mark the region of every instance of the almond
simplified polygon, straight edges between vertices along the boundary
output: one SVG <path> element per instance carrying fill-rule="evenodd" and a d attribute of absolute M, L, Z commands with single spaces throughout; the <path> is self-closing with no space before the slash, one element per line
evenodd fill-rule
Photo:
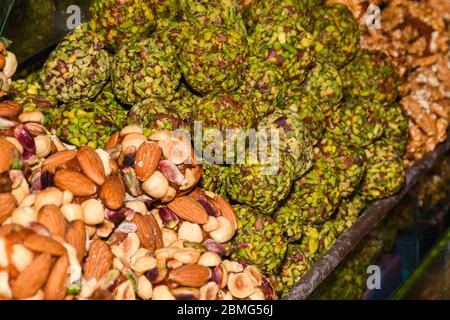
<path fill-rule="evenodd" d="M 11 101 L 3 101 L 1 102 L 0 103 L 0 117 L 9 118 L 16 118 L 23 111 L 22 107 L 19 103 Z"/>
<path fill-rule="evenodd" d="M 183 196 L 176 198 L 171 202 L 167 205 L 175 214 L 181 218 L 190 222 L 199 224 L 203 224 L 207 223 L 208 219 L 208 215 L 206 211 L 202 205 L 194 199 L 188 196 Z"/>
<path fill-rule="evenodd" d="M 114 148 L 119 145 L 120 140 L 120 136 L 118 132 L 117 132 L 110 136 L 110 137 L 105 145 L 105 150 L 109 150 Z"/>
<path fill-rule="evenodd" d="M 84 222 L 80 220 L 75 220 L 70 223 L 66 229 L 65 239 L 67 243 L 74 247 L 77 253 L 77 257 L 80 262 L 83 260 L 85 254 L 86 246 L 86 233 L 85 229 Z"/>
<path fill-rule="evenodd" d="M 144 181 L 150 178 L 150 177 L 155 171 L 161 158 L 162 151 L 157 143 L 152 142 L 150 143 L 143 143 L 139 148 L 136 154 L 135 163 L 135 169 L 137 177 L 140 181 Z"/>
<path fill-rule="evenodd" d="M 17 202 L 15 197 L 10 193 L 0 193 L 0 224 L 1 224 L 7 219 L 8 219 L 17 206 Z"/>
<path fill-rule="evenodd" d="M 63 239 L 65 234 L 65 220 L 60 209 L 54 205 L 45 205 L 40 209 L 38 217 L 38 222 L 45 226 L 50 231 L 53 236 Z"/>
<path fill-rule="evenodd" d="M 44 292 L 44 296 L 46 300 L 61 300 L 65 297 L 67 289 L 67 285 L 69 261 L 67 255 L 63 255 L 57 260 L 52 269 L 48 278 L 46 286 Z"/>
<path fill-rule="evenodd" d="M 51 255 L 48 253 L 42 253 L 33 260 L 20 274 L 14 282 L 12 282 L 11 288 L 13 292 L 13 296 L 17 299 L 22 299 L 27 298 L 32 296 L 43 286 L 46 281 L 51 268 L 53 263 Z"/>
<path fill-rule="evenodd" d="M 137 230 L 136 232 L 142 245 L 148 250 L 152 253 L 156 250 L 163 247 L 163 240 L 161 231 L 155 218 L 151 215 L 144 216 L 138 213 L 136 213 L 132 221 L 137 225 Z"/>
<path fill-rule="evenodd" d="M 222 215 L 223 216 L 227 218 L 232 224 L 236 231 L 238 227 L 237 220 L 236 216 L 232 207 L 227 200 L 225 200 L 222 196 L 217 194 L 214 198 L 213 201 L 218 209 L 221 211 Z"/>
<path fill-rule="evenodd" d="M 86 262 L 83 268 L 84 274 L 84 278 L 87 280 L 94 278 L 98 280 L 111 268 L 113 261 L 113 255 L 109 247 L 106 243 L 101 240 L 96 240 L 92 242 Z"/>
<path fill-rule="evenodd" d="M 121 208 L 124 202 L 125 196 L 125 189 L 121 179 L 117 176 L 110 176 L 106 178 L 106 182 L 102 185 L 101 190 L 99 196 L 101 200 L 102 200 L 106 207 L 112 210 L 116 210 Z"/>
<path fill-rule="evenodd" d="M 91 180 L 81 173 L 71 170 L 64 169 L 56 172 L 54 178 L 54 182 L 57 187 L 63 190 L 67 190 L 72 192 L 74 196 L 84 197 L 85 196 L 90 196 L 95 194 L 97 190 L 96 186 Z"/>
<path fill-rule="evenodd" d="M 84 174 L 98 185 L 102 185 L 105 181 L 105 172 L 103 164 L 101 159 L 99 155 L 95 151 L 95 150 L 87 146 L 83 146 L 78 149 L 77 158 L 81 168 Z"/>
<path fill-rule="evenodd" d="M 12 151 L 10 147 L 10 142 L 3 138 L 0 138 L 0 174 L 1 174 L 9 170 L 13 160 L 13 155 Z"/>
<path fill-rule="evenodd" d="M 51 168 L 55 169 L 63 165 L 76 158 L 77 154 L 77 151 L 73 150 L 64 150 L 55 153 L 46 159 L 42 164 L 42 168 L 46 169 L 47 168 Z"/>
<path fill-rule="evenodd" d="M 45 236 L 40 235 L 36 234 L 32 234 L 25 238 L 24 245 L 29 249 L 34 251 L 48 253 L 56 256 L 60 256 L 66 253 L 66 251 L 63 245 L 57 241 Z"/>
<path fill-rule="evenodd" d="M 188 264 L 175 269 L 170 272 L 168 278 L 182 286 L 193 287 L 200 287 L 207 283 L 211 276 L 211 270 L 207 267 L 200 265 L 192 264 Z"/>

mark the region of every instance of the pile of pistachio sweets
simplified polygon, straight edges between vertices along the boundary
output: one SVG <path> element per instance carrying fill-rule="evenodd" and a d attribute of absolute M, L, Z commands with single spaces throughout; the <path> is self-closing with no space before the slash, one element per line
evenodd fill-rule
<path fill-rule="evenodd" d="M 223 165 L 225 160 L 237 160 L 234 153 L 224 158 L 220 152 L 198 157 L 203 165 L 200 187 L 228 199 L 234 206 L 239 230 L 231 242 L 231 260 L 253 264 L 275 284 L 277 296 L 281 296 L 302 277 L 371 202 L 398 193 L 404 182 L 403 156 L 408 136 L 408 122 L 397 102 L 397 76 L 390 60 L 383 53 L 359 49 L 359 26 L 349 10 L 342 4 L 324 4 L 319 0 L 255 0 L 241 9 L 234 0 L 192 0 L 142 1 L 94 0 L 90 9 L 90 20 L 67 35 L 51 54 L 40 71 L 11 84 L 10 99 L 21 103 L 26 111 L 40 110 L 45 116 L 44 125 L 63 141 L 77 146 L 104 147 L 112 134 L 128 124 L 140 126 L 146 138 L 158 131 L 184 129 L 192 133 L 196 122 L 201 121 L 203 130 L 213 129 L 225 136 L 227 129 L 256 129 L 260 132 L 277 128 L 279 134 L 279 156 L 276 163 L 254 162 L 248 151 L 244 163 Z M 269 166 L 277 169 L 267 175 Z"/>

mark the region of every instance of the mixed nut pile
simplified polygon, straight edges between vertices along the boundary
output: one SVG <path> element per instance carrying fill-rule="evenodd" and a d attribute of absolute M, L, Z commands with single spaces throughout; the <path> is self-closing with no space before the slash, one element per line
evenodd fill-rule
<path fill-rule="evenodd" d="M 7 100 L 0 101 L 1 171 L 1 208 L 0 296 L 7 298 L 62 298 L 221 299 L 273 299 L 287 292 L 314 264 L 372 201 L 393 195 L 402 188 L 405 176 L 403 157 L 408 143 L 408 120 L 399 103 L 399 78 L 392 61 L 383 52 L 361 49 L 359 25 L 349 9 L 343 4 L 325 4 L 319 0 L 258 0 L 239 2 L 232 0 L 162 0 L 92 0 L 89 20 L 68 34 L 50 55 L 40 70 L 10 83 Z M 279 152 L 276 163 L 266 162 L 244 145 L 244 157 L 223 141 L 228 129 L 278 131 Z M 204 132 L 215 128 L 213 136 L 206 134 L 200 142 L 180 133 L 180 128 L 191 135 L 199 122 Z M 192 143 L 209 152 L 194 152 Z M 35 284 L 23 289 L 23 282 Z M 276 152 L 266 150 L 270 159 Z M 209 142 L 220 142 L 211 149 Z"/>

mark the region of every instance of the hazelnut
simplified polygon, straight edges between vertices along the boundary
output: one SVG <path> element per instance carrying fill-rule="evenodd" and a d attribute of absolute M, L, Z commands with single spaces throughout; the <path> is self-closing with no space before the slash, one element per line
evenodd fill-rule
<path fill-rule="evenodd" d="M 208 267 L 214 267 L 220 264 L 222 261 L 219 255 L 213 252 L 206 252 L 202 254 L 198 261 L 198 264 L 201 265 Z"/>
<path fill-rule="evenodd" d="M 155 171 L 150 178 L 143 182 L 141 187 L 148 195 L 156 199 L 161 199 L 165 197 L 169 189 L 169 183 L 168 181 L 163 174 L 159 171 Z"/>
<path fill-rule="evenodd" d="M 51 187 L 39 192 L 36 196 L 35 203 L 34 203 L 37 210 L 40 210 L 43 206 L 48 205 L 53 205 L 59 208 L 62 205 L 63 201 L 63 192 L 55 187 Z"/>
<path fill-rule="evenodd" d="M 143 275 L 138 278 L 137 288 L 138 287 L 137 293 L 140 298 L 144 300 L 149 300 L 152 298 L 153 292 L 153 287 L 150 281 Z"/>
<path fill-rule="evenodd" d="M 222 216 L 221 216 L 216 219 L 219 221 L 220 227 L 217 229 L 209 233 L 210 237 L 214 240 L 220 243 L 225 243 L 229 241 L 234 235 L 235 234 L 235 230 L 233 225 L 226 217 Z"/>
<path fill-rule="evenodd" d="M 252 281 L 248 274 L 244 273 L 231 273 L 228 278 L 228 288 L 231 294 L 235 297 L 241 299 L 246 298 L 253 294 L 255 289 Z"/>
<path fill-rule="evenodd" d="M 103 223 L 105 219 L 104 212 L 104 207 L 101 201 L 96 199 L 89 199 L 82 203 L 83 213 L 83 220 L 86 224 L 91 225 L 95 225 Z"/>
<path fill-rule="evenodd" d="M 66 204 L 61 207 L 61 211 L 65 218 L 68 222 L 71 222 L 75 220 L 83 220 L 83 208 L 78 204 Z"/>
<path fill-rule="evenodd" d="M 185 221 L 180 226 L 178 232 L 178 238 L 192 242 L 199 242 L 199 243 L 203 241 L 203 234 L 201 229 L 199 225 L 194 223 L 192 223 Z"/>

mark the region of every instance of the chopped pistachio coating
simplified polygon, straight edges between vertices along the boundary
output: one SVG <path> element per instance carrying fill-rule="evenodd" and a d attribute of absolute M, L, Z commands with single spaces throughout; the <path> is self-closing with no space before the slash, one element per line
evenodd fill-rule
<path fill-rule="evenodd" d="M 44 90 L 42 85 L 39 80 L 40 74 L 36 72 L 23 79 L 12 81 L 9 88 L 9 98 L 16 102 L 20 103 L 25 111 L 40 111 L 44 113 L 45 117 L 44 125 L 47 125 L 49 112 L 51 113 L 53 108 L 57 107 L 57 102 L 55 98 L 51 96 Z"/>
<path fill-rule="evenodd" d="M 97 33 L 101 41 L 105 43 L 110 48 L 116 51 L 128 40 L 137 40 L 147 36 L 154 28 L 156 24 L 155 4 L 153 0 L 93 0 L 89 9 L 89 25 L 92 30 Z"/>
<path fill-rule="evenodd" d="M 180 21 L 176 21 L 165 19 L 159 19 L 158 21 L 157 28 L 155 32 L 157 37 L 164 43 L 168 43 L 172 45 L 175 49 L 177 54 L 178 55 L 185 40 L 190 31 L 190 27 L 189 23 Z"/>
<path fill-rule="evenodd" d="M 223 165 L 218 165 L 213 163 L 209 163 L 205 161 L 202 164 L 202 173 L 201 178 L 199 182 L 199 185 L 202 189 L 226 196 L 226 179 L 229 168 L 229 166 Z"/>
<path fill-rule="evenodd" d="M 310 92 L 300 87 L 292 87 L 287 90 L 285 98 L 281 106 L 282 109 L 290 110 L 296 112 L 298 116 L 302 121 L 305 127 L 308 129 L 309 133 L 313 140 L 313 144 L 316 145 L 321 139 L 324 133 L 325 125 L 324 116 L 319 105 L 318 99 Z"/>
<path fill-rule="evenodd" d="M 277 282 L 277 286 L 276 290 L 282 295 L 287 293 L 293 285 L 297 282 L 309 271 L 312 266 L 312 262 L 308 256 L 303 252 L 301 245 L 293 244 L 288 244 L 286 255 L 281 265 L 279 273 L 276 276 Z"/>
<path fill-rule="evenodd" d="M 114 91 L 116 95 L 123 103 L 132 105 L 150 97 L 160 97 L 168 100 L 172 100 L 181 78 L 181 74 L 177 66 L 176 55 L 174 47 L 168 43 L 163 42 L 157 37 L 153 37 L 136 42 L 129 42 L 120 49 L 116 55 L 114 61 L 112 78 Z"/>
<path fill-rule="evenodd" d="M 334 65 L 326 63 L 315 63 L 315 67 L 310 71 L 304 84 L 306 90 L 312 92 L 319 97 L 319 106 L 321 107 L 323 114 L 327 117 L 331 115 L 339 106 L 343 98 L 342 83 L 338 72 Z"/>
<path fill-rule="evenodd" d="M 155 4 L 155 9 L 158 20 L 163 19 L 169 19 L 173 20 L 177 18 L 179 13 L 179 0 L 154 0 Z"/>
<path fill-rule="evenodd" d="M 360 37 L 359 26 L 353 15 L 346 5 L 339 3 L 333 3 L 316 7 L 311 11 L 314 18 L 314 49 L 316 59 L 321 62 L 327 62 L 333 64 L 339 69 L 349 62 L 357 51 L 359 46 Z"/>
<path fill-rule="evenodd" d="M 194 110 L 198 102 L 201 98 L 191 91 L 182 81 L 176 92 L 174 98 L 170 103 L 177 112 L 179 114 L 185 119 L 188 119 L 191 127 L 192 125 L 192 121 L 194 113 Z"/>
<path fill-rule="evenodd" d="M 350 198 L 342 199 L 338 210 L 335 217 L 331 220 L 335 228 L 336 234 L 338 237 L 342 234 L 355 223 L 361 213 L 367 208 L 368 204 L 365 198 L 359 194 L 355 194 Z"/>
<path fill-rule="evenodd" d="M 360 191 L 362 196 L 363 196 L 369 201 L 385 198 L 394 195 L 400 191 L 405 182 L 405 172 L 402 159 L 385 140 L 380 140 L 365 150 L 368 160 L 366 173 Z"/>
<path fill-rule="evenodd" d="M 337 111 L 332 114 L 327 120 L 327 129 L 326 136 L 347 146 L 358 148 L 364 147 L 369 145 L 382 136 L 386 127 L 386 122 L 384 118 L 385 110 L 383 106 L 378 101 L 356 100 L 346 100 Z"/>
<path fill-rule="evenodd" d="M 293 21 L 298 20 L 302 27 L 308 30 L 312 25 L 311 17 L 308 6 L 304 0 L 270 0 L 272 1 L 264 0 L 252 0 L 250 4 L 244 10 L 243 14 L 245 22 L 249 30 L 253 31 L 258 24 L 264 24 L 267 19 L 271 17 L 275 17 Z"/>
<path fill-rule="evenodd" d="M 255 127 L 255 120 L 254 113 L 251 106 L 242 94 L 232 93 L 212 93 L 198 100 L 192 119 L 195 128 L 201 125 L 202 135 L 195 134 L 194 138 L 197 146 L 203 145 L 203 156 L 208 162 L 219 164 L 235 162 L 235 147 L 239 141 L 239 137 L 247 130 Z M 197 140 L 201 138 L 201 142 Z"/>
<path fill-rule="evenodd" d="M 299 115 L 294 111 L 288 109 L 284 110 L 278 110 L 273 113 L 263 120 L 258 125 L 258 130 L 276 130 L 278 133 L 280 141 L 280 147 L 292 156 L 295 162 L 295 179 L 299 178 L 312 167 L 314 155 L 313 140 L 311 136 Z"/>
<path fill-rule="evenodd" d="M 359 187 L 364 175 L 366 167 L 366 154 L 361 150 L 347 147 L 336 141 L 329 139 L 323 139 L 316 148 L 316 157 L 320 157 L 329 162 L 330 166 L 334 169 L 339 176 L 341 181 L 340 184 L 340 190 L 343 197 L 348 197 L 354 194 Z"/>
<path fill-rule="evenodd" d="M 376 100 L 384 104 L 390 104 L 396 101 L 399 94 L 398 89 L 399 79 L 394 64 L 384 52 L 378 51 L 372 51 L 365 49 L 361 49 L 355 56 L 353 60 L 348 63 L 345 67 L 338 71 L 342 80 L 344 93 L 348 96 L 353 97 L 362 97 L 369 100 Z"/>
<path fill-rule="evenodd" d="M 179 65 L 184 76 L 190 87 L 196 91 L 204 94 L 216 91 L 232 91 L 238 88 L 242 83 L 243 76 L 247 67 L 248 56 L 248 47 L 246 38 L 234 29 L 216 26 L 210 26 L 198 32 L 191 31 L 182 48 L 180 54 Z"/>
<path fill-rule="evenodd" d="M 233 249 L 231 256 L 233 260 L 249 262 L 257 267 L 265 274 L 270 274 L 274 273 L 283 260 L 287 247 L 287 243 L 283 236 L 282 228 L 271 218 L 261 214 L 249 207 L 241 205 L 235 205 L 233 208 L 238 220 L 238 231 L 232 242 Z"/>
<path fill-rule="evenodd" d="M 318 260 L 322 256 L 328 251 L 335 242 L 337 238 L 335 228 L 332 221 L 328 221 L 323 224 L 317 225 L 305 225 L 301 227 L 301 231 L 302 235 L 300 243 L 301 248 L 307 257 L 314 261 Z"/>
<path fill-rule="evenodd" d="M 95 34 L 87 30 L 85 25 L 81 25 L 69 34 L 62 40 L 54 51 L 50 54 L 41 71 L 41 81 L 46 92 L 59 101 L 66 102 L 70 100 L 90 99 L 96 96 L 107 81 L 109 77 L 109 68 L 108 53 L 102 49 L 103 46 Z"/>
<path fill-rule="evenodd" d="M 301 239 L 301 232 L 300 227 L 306 223 L 316 224 L 323 223 L 332 217 L 339 205 L 341 198 L 340 185 L 341 181 L 335 170 L 330 166 L 328 162 L 322 159 L 315 160 L 314 167 L 298 180 L 294 182 L 292 192 L 286 200 L 280 207 L 275 214 L 276 221 L 281 224 L 286 235 L 291 242 Z"/>
<path fill-rule="evenodd" d="M 390 106 L 386 106 L 384 114 L 387 124 L 387 128 L 384 135 L 385 139 L 390 146 L 397 152 L 399 156 L 403 156 L 407 146 L 409 135 L 409 123 L 408 119 L 403 110 L 402 106 L 399 104 L 395 104 Z"/>
<path fill-rule="evenodd" d="M 277 66 L 283 74 L 287 81 L 301 83 L 305 78 L 308 68 L 312 61 L 313 56 L 312 52 L 313 38 L 311 34 L 304 29 L 298 21 L 294 20 L 286 20 L 274 18 L 275 19 L 265 20 L 265 23 L 257 25 L 251 39 L 251 45 L 252 54 L 261 60 L 269 62 Z"/>
<path fill-rule="evenodd" d="M 125 123 L 128 111 L 117 105 L 111 104 L 103 105 L 95 102 L 85 101 L 74 101 L 54 109 L 51 116 L 53 120 L 49 124 L 49 130 L 54 130 L 57 136 L 67 142 L 76 146 L 88 145 L 94 148 L 103 147 L 111 135 L 121 129 Z"/>
<path fill-rule="evenodd" d="M 245 204 L 256 209 L 261 213 L 265 215 L 271 215 L 276 209 L 281 201 L 282 201 L 289 195 L 295 175 L 295 161 L 290 155 L 280 148 L 277 155 L 273 152 L 269 153 L 266 159 L 258 159 L 259 163 L 254 164 L 249 155 L 244 164 L 231 164 L 228 172 L 226 186 L 226 190 L 231 199 L 239 203 Z"/>
<path fill-rule="evenodd" d="M 159 98 L 149 98 L 142 101 L 132 107 L 129 113 L 128 120 L 129 124 L 139 124 L 144 130 L 144 136 L 150 136 L 155 131 L 161 129 L 171 131 L 181 129 L 188 130 L 188 120 L 181 116 L 171 104 L 169 104 L 165 101 Z"/>
<path fill-rule="evenodd" d="M 283 75 L 278 68 L 270 63 L 251 56 L 249 60 L 249 65 L 244 82 L 240 88 L 240 92 L 248 96 L 253 101 L 256 111 L 257 118 L 261 119 L 274 111 L 276 107 L 281 106 L 285 92 L 285 87 Z"/>

